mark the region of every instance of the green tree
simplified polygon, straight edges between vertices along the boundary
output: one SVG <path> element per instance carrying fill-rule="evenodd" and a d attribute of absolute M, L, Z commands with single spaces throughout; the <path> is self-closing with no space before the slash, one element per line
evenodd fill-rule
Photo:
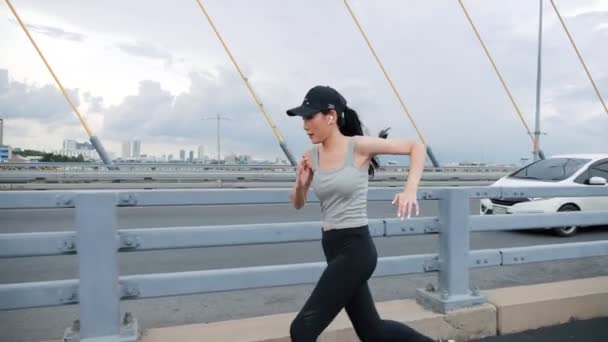
<path fill-rule="evenodd" d="M 50 153 L 44 153 L 43 156 L 44 157 L 40 160 L 43 162 L 87 162 L 81 154 L 76 157 L 71 157 Z"/>

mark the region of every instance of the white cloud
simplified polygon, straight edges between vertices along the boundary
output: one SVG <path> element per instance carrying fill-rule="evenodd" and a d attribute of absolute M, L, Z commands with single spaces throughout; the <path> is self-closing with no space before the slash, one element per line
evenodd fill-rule
<path fill-rule="evenodd" d="M 162 49 L 150 43 L 144 42 L 137 42 L 133 43 L 121 43 L 116 46 L 124 52 L 131 55 L 141 57 L 155 59 L 159 59 L 164 61 L 165 67 L 170 67 L 173 62 L 173 57 L 169 52 Z"/>
<path fill-rule="evenodd" d="M 57 88 L 51 85 L 37 86 L 19 82 L 11 82 L 7 91 L 0 94 L 0 112 L 4 118 L 34 118 L 42 121 L 65 122 L 71 111 L 68 104 L 65 99 Z M 77 107 L 80 103 L 79 91 L 76 89 L 65 89 Z"/>
<path fill-rule="evenodd" d="M 31 1 L 16 5 L 27 23 L 81 34 L 87 39 L 77 42 L 33 33 L 66 87 L 80 89 L 82 108 L 108 149 L 119 151 L 121 139 L 140 137 L 146 153 L 177 153 L 180 148 L 193 149 L 201 143 L 215 150 L 215 122 L 200 119 L 218 112 L 235 120 L 222 122 L 223 150 L 248 153 L 269 158 L 282 154 L 273 135 L 195 2 L 172 4 L 150 1 L 111 1 L 84 5 L 65 2 Z M 350 2 L 424 135 L 441 161 L 463 160 L 514 161 L 529 153 L 531 143 L 456 1 L 408 2 L 393 0 L 380 4 L 369 1 Z M 391 125 L 393 136 L 417 137 L 342 2 L 269 0 L 262 2 L 209 0 L 204 3 L 267 110 L 297 155 L 309 146 L 298 119 L 287 118 L 285 109 L 299 103 L 307 89 L 317 84 L 330 84 L 343 92 L 352 107 L 357 109 L 372 133 Z M 551 7 L 545 8 L 542 110 L 543 114 L 543 145 L 547 154 L 606 150 L 608 140 L 602 130 L 608 122 Z M 530 125 L 533 121 L 536 73 L 536 45 L 538 2 L 520 1 L 466 1 L 468 8 Z M 52 81 L 21 30 L 10 23 L 9 15 L 4 23 L 0 19 L 0 33 L 8 38 L 0 42 L 0 50 L 10 52 L 0 55 L 0 67 L 9 69 L 13 83 L 29 85 L 22 96 L 43 96 L 26 107 L 17 107 L 17 112 L 46 124 L 38 108 L 51 108 L 70 125 L 75 115 L 50 96 L 46 87 Z M 607 30 L 601 29 L 607 9 L 603 1 L 557 2 L 606 100 L 608 96 L 608 70 L 603 62 L 608 57 Z M 26 134 L 51 143 L 57 140 L 58 134 L 38 129 Z"/>
<path fill-rule="evenodd" d="M 86 36 L 80 33 L 67 31 L 63 29 L 55 27 L 42 25 L 38 25 L 28 24 L 27 27 L 30 31 L 36 32 L 41 34 L 46 35 L 52 38 L 56 38 L 68 40 L 77 42 L 81 42 L 85 40 Z M 17 23 L 15 19 L 14 23 Z"/>

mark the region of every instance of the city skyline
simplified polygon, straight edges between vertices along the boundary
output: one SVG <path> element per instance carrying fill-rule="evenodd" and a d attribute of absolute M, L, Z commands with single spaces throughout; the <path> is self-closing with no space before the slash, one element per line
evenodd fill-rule
<path fill-rule="evenodd" d="M 138 139 L 127 140 L 122 142 L 122 152 L 119 157 L 114 151 L 109 151 L 111 157 L 116 160 L 130 160 L 147 159 L 167 161 L 171 160 L 173 154 L 165 154 L 159 155 L 143 153 L 141 151 L 142 146 L 144 145 L 142 141 Z M 92 151 L 95 155 L 94 159 L 100 159 L 96 154 L 92 145 L 86 141 L 81 143 L 72 139 L 63 139 L 63 149 L 59 151 L 55 150 L 43 152 L 55 152 L 70 156 L 77 155 L 78 151 Z M 197 146 L 196 158 L 194 149 L 179 149 L 180 160 L 191 162 L 198 161 L 196 162 L 216 160 L 215 156 L 204 154 L 205 146 Z M 229 158 L 247 160 L 252 160 L 252 156 L 230 152 L 222 160 Z M 76 153 L 65 153 L 65 151 Z"/>
<path fill-rule="evenodd" d="M 173 153 L 156 155 L 154 154 L 141 153 L 137 158 L 132 156 L 125 158 L 122 153 L 118 154 L 113 151 L 108 151 L 112 159 L 116 161 L 136 160 L 156 162 L 169 162 L 173 161 L 194 162 L 217 162 L 216 154 L 204 154 L 202 159 L 200 152 L 205 150 L 205 146 L 198 146 L 198 156 L 195 151 L 196 150 L 187 148 L 178 150 L 176 155 L 180 158 L 174 159 Z M 73 139 L 64 139 L 62 143 L 63 149 L 59 150 L 55 149 L 49 150 L 43 149 L 37 150 L 46 153 L 53 153 L 73 157 L 77 157 L 80 153 L 86 158 L 102 162 L 91 143 L 87 141 L 80 142 Z M 221 161 L 234 164 L 239 163 L 254 163 L 263 162 L 281 164 L 288 164 L 288 160 L 283 156 L 276 156 L 272 158 L 262 158 L 242 153 L 232 151 L 222 156 Z M 521 158 L 518 162 L 509 162 L 488 163 L 482 160 L 449 160 L 444 163 L 445 166 L 454 165 L 478 164 L 487 165 L 499 165 L 497 166 L 510 165 L 515 166 L 520 165 L 530 158 Z M 394 159 L 389 156 L 381 156 L 381 165 L 403 165 L 403 163 L 394 164 Z M 28 149 L 18 146 L 12 149 L 23 150 Z M 142 146 L 146 146 L 141 140 L 135 139 Z M 123 141 L 123 153 L 125 145 L 128 141 Z"/>

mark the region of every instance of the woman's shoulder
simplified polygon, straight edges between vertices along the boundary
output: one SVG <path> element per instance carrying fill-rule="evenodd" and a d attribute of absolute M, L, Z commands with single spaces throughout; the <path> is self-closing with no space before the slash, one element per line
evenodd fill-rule
<path fill-rule="evenodd" d="M 371 136 L 357 135 L 355 136 L 349 137 L 352 143 L 356 145 L 366 144 L 368 142 L 374 139 L 375 138 Z"/>
<path fill-rule="evenodd" d="M 312 145 L 311 147 L 305 150 L 305 155 L 306 153 L 309 157 L 313 155 L 318 149 L 318 145 Z"/>
<path fill-rule="evenodd" d="M 361 144 L 365 137 L 363 136 L 356 135 L 356 136 L 349 137 L 349 142 L 355 146 L 356 147 Z"/>
<path fill-rule="evenodd" d="M 307 157 L 312 159 L 318 155 L 318 145 L 314 145 L 307 149 L 306 149 L 304 153 Z"/>
<path fill-rule="evenodd" d="M 367 136 L 353 136 L 351 137 L 350 138 L 350 144 L 352 144 L 354 148 L 354 150 L 359 152 L 360 151 L 365 148 L 365 147 L 368 143 L 369 137 Z"/>
<path fill-rule="evenodd" d="M 379 145 L 380 144 L 384 144 L 384 142 L 390 139 L 372 136 L 354 136 L 350 138 L 352 142 L 356 149 L 357 148 L 366 150 L 369 149 L 373 149 Z"/>

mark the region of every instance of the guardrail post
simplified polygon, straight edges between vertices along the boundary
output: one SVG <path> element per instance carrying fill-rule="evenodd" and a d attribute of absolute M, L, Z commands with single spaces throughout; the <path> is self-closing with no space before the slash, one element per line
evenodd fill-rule
<path fill-rule="evenodd" d="M 101 342 L 124 342 L 137 341 L 137 325 L 127 312 L 130 319 L 124 321 L 121 327 L 120 316 L 120 289 L 118 281 L 118 270 L 117 253 L 118 245 L 116 228 L 117 224 L 116 210 L 117 198 L 115 193 L 99 192 L 97 193 L 83 193 L 77 194 L 75 203 L 76 211 L 75 220 L 77 232 L 77 250 L 79 261 L 79 277 L 78 298 L 80 306 L 80 319 L 67 329 L 64 335 L 64 341 Z"/>
<path fill-rule="evenodd" d="M 441 226 L 439 238 L 439 265 L 438 290 L 430 289 L 419 289 L 417 295 L 418 302 L 435 311 L 444 313 L 451 310 L 484 303 L 486 299 L 478 293 L 470 290 L 469 267 L 469 257 L 470 225 L 469 220 L 470 200 L 465 189 L 447 188 L 442 193 L 442 197 L 439 201 L 439 218 Z"/>

